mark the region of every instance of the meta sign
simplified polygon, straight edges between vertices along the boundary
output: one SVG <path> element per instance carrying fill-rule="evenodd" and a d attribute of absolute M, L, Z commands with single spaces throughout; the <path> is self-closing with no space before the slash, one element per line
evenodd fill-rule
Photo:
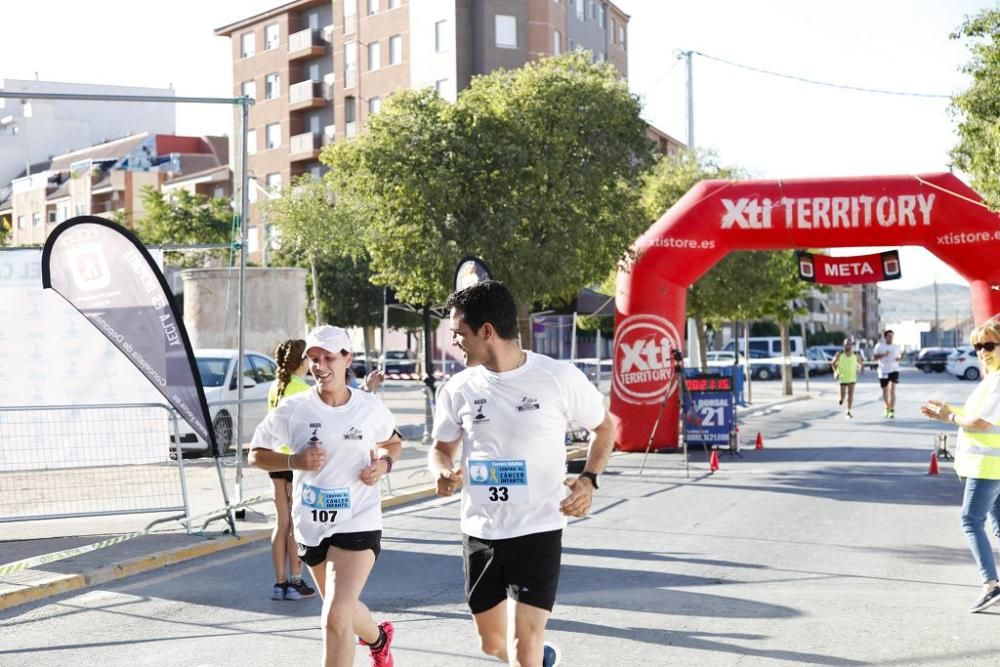
<path fill-rule="evenodd" d="M 898 251 L 889 251 L 870 255 L 847 257 L 833 257 L 826 255 L 798 251 L 796 255 L 799 269 L 799 276 L 803 280 L 820 284 L 842 285 L 849 284 L 870 283 L 901 278 L 901 270 Z"/>

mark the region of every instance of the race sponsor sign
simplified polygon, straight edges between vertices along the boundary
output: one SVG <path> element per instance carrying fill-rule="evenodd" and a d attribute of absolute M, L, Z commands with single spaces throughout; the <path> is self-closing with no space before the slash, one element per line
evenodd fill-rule
<path fill-rule="evenodd" d="M 613 389 L 616 395 L 626 402 L 640 405 L 658 403 L 677 390 L 677 379 L 671 355 L 675 351 L 681 349 L 682 340 L 673 324 L 665 318 L 648 313 L 625 318 L 617 327 L 614 344 Z"/>

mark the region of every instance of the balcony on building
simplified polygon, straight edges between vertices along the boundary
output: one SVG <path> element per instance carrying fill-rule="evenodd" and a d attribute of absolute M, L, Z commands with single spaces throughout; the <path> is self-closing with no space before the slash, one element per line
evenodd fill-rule
<path fill-rule="evenodd" d="M 317 81 L 308 80 L 294 84 L 289 87 L 289 111 L 295 111 L 314 108 L 321 108 L 327 104 L 322 92 L 322 83 Z"/>
<path fill-rule="evenodd" d="M 307 160 L 314 160 L 318 158 L 321 148 L 321 143 L 319 135 L 309 132 L 298 134 L 290 136 L 289 160 L 293 162 Z"/>
<path fill-rule="evenodd" d="M 321 40 L 319 31 L 309 28 L 288 35 L 288 59 L 291 61 L 306 58 L 311 58 L 321 56 L 326 50 L 326 44 Z"/>

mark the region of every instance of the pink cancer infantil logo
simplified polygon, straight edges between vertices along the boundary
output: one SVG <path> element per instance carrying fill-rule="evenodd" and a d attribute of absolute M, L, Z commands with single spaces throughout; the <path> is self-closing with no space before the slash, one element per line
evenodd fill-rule
<path fill-rule="evenodd" d="M 680 337 L 672 323 L 664 318 L 646 313 L 628 317 L 619 324 L 614 343 L 613 389 L 624 402 L 636 404 L 656 404 L 676 391 L 677 384 L 670 352 L 680 348 Z"/>

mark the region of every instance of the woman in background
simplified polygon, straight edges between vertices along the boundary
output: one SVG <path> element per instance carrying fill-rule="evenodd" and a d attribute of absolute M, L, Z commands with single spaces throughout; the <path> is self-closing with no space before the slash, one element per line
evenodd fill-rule
<path fill-rule="evenodd" d="M 959 429 L 954 467 L 957 474 L 965 483 L 962 511 L 962 527 L 967 537 L 973 557 L 980 571 L 983 589 L 969 611 L 979 612 L 1000 601 L 1000 587 L 995 559 L 984 523 L 989 515 L 994 532 L 1000 534 L 1000 428 L 1000 323 L 993 319 L 975 328 L 970 337 L 983 371 L 983 378 L 966 401 L 963 408 L 957 408 L 938 400 L 929 400 L 921 408 L 922 414 L 931 419 L 956 425 Z"/>
<path fill-rule="evenodd" d="M 271 538 L 272 559 L 276 577 L 271 596 L 271 600 L 299 600 L 316 596 L 316 591 L 302 580 L 302 563 L 297 554 L 297 545 L 292 531 L 291 516 L 291 494 L 293 475 L 291 470 L 270 471 L 275 509 L 275 525 Z M 268 391 L 268 412 L 272 410 L 285 398 L 310 389 L 304 379 L 308 369 L 308 361 L 305 357 L 305 341 L 301 339 L 284 340 L 276 349 L 277 377 Z M 292 450 L 285 445 L 285 454 L 290 454 Z M 285 577 L 287 560 L 289 577 Z"/>

